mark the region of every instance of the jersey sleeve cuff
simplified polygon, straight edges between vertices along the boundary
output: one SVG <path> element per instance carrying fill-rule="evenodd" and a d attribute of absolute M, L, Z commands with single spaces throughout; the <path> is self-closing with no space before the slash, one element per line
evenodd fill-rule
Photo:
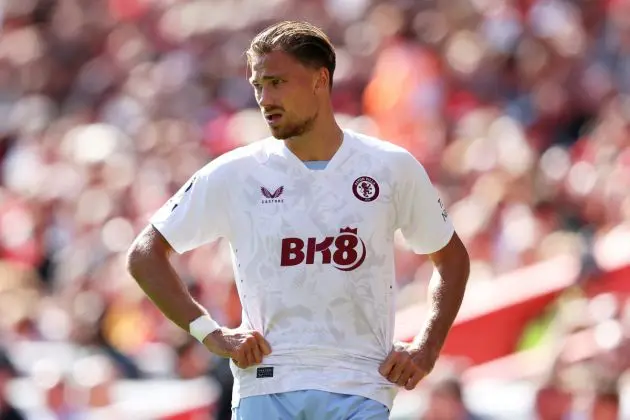
<path fill-rule="evenodd" d="M 440 250 L 446 246 L 454 235 L 455 231 L 454 227 L 451 224 L 451 228 L 443 234 L 440 240 L 434 242 L 432 247 L 420 247 L 416 250 L 415 248 L 414 250 L 417 254 L 426 255 L 431 254 Z"/>
<path fill-rule="evenodd" d="M 169 231 L 164 224 L 156 221 L 150 221 L 150 223 L 163 237 L 168 243 L 175 252 L 180 255 L 186 252 L 188 249 L 184 249 L 180 244 L 179 245 L 173 237 L 173 234 L 169 232 Z"/>

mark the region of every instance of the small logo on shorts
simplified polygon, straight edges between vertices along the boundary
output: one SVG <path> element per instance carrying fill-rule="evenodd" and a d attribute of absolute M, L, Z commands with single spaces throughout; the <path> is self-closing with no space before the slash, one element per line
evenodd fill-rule
<path fill-rule="evenodd" d="M 367 176 L 363 176 L 356 179 L 353 184 L 352 189 L 355 196 L 358 199 L 365 202 L 369 202 L 373 201 L 377 199 L 379 195 L 379 186 L 377 182 L 372 178 Z"/>
<path fill-rule="evenodd" d="M 274 368 L 272 367 L 258 367 L 256 371 L 256 378 L 269 378 L 273 377 L 273 372 Z"/>

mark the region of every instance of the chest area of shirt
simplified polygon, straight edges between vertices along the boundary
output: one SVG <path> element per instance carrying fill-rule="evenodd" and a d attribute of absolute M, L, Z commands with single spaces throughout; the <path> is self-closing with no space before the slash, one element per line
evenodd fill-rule
<path fill-rule="evenodd" d="M 348 176 L 340 176 L 334 173 L 330 174 L 313 171 L 313 174 L 306 174 L 298 177 L 282 176 L 275 174 L 252 176 L 247 178 L 242 190 L 235 195 L 236 206 L 246 209 L 252 214 L 263 216 L 303 217 L 307 214 L 316 214 L 320 217 L 332 219 L 339 218 L 352 214 L 359 216 L 374 216 L 388 210 L 392 201 L 392 186 L 375 174 L 363 174 L 359 173 Z"/>
<path fill-rule="evenodd" d="M 366 231 L 368 225 L 387 223 L 393 212 L 393 186 L 383 174 L 358 171 L 343 174 L 318 172 L 308 173 L 298 176 L 270 171 L 263 171 L 246 176 L 240 183 L 240 188 L 232 190 L 232 220 L 238 229 L 261 235 L 265 232 L 269 235 L 278 235 L 303 232 L 322 232 L 360 226 Z"/>

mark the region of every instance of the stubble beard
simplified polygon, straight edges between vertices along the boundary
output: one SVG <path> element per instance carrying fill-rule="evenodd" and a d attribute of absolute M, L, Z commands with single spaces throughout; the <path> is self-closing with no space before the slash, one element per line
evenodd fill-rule
<path fill-rule="evenodd" d="M 300 136 L 306 133 L 312 129 L 319 113 L 314 113 L 316 114 L 303 120 L 297 123 L 290 123 L 286 125 L 282 125 L 277 127 L 271 127 L 271 131 L 274 137 L 279 140 L 284 140 Z"/>

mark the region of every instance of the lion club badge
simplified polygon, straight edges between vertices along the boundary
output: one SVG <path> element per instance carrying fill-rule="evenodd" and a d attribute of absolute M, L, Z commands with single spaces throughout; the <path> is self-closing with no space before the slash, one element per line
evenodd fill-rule
<path fill-rule="evenodd" d="M 369 202 L 373 201 L 377 199 L 379 195 L 379 186 L 377 182 L 372 178 L 367 176 L 363 176 L 358 178 L 354 181 L 352 189 L 355 196 L 358 199 L 365 202 Z"/>

